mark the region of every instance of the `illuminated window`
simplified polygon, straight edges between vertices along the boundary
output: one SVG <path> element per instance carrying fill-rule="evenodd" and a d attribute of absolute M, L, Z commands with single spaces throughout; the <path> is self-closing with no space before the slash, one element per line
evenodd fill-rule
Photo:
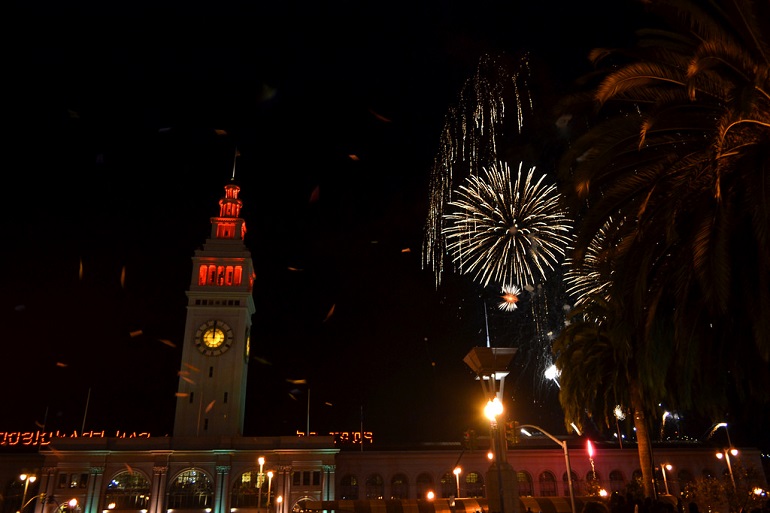
<path fill-rule="evenodd" d="M 243 273 L 242 266 L 235 266 L 234 285 L 239 286 L 237 285 L 241 285 L 242 281 L 242 275 Z"/>
<path fill-rule="evenodd" d="M 384 495 L 384 481 L 382 477 L 378 474 L 371 474 L 366 480 L 365 484 L 366 492 L 366 499 L 382 499 Z"/>
<path fill-rule="evenodd" d="M 263 472 L 261 490 L 258 485 L 260 481 L 258 471 L 254 470 L 242 474 L 235 482 L 231 490 L 231 507 L 256 508 L 261 495 L 262 507 L 266 506 L 268 501 L 267 496 L 268 480 Z M 271 497 L 274 497 L 274 490 L 270 490 Z M 269 502 L 274 505 L 274 499 Z"/>
<path fill-rule="evenodd" d="M 441 485 L 441 498 L 448 498 L 456 496 L 456 477 L 452 472 L 448 472 L 443 474 L 440 481 Z"/>
<path fill-rule="evenodd" d="M 465 476 L 466 490 L 465 495 L 470 498 L 485 497 L 484 483 L 482 475 L 477 472 L 470 472 Z"/>
<path fill-rule="evenodd" d="M 216 282 L 216 266 L 214 265 L 209 265 L 208 268 L 208 278 L 207 283 L 210 285 L 214 285 Z"/>
<path fill-rule="evenodd" d="M 201 265 L 199 269 L 198 281 L 198 285 L 205 285 L 207 280 L 207 266 L 205 265 Z"/>
<path fill-rule="evenodd" d="M 180 473 L 172 482 L 168 491 L 168 509 L 198 509 L 211 507 L 213 504 L 213 486 L 212 481 L 207 474 L 197 469 L 190 469 Z"/>
<path fill-rule="evenodd" d="M 348 474 L 343 477 L 340 482 L 340 489 L 341 499 L 346 500 L 358 500 L 358 485 L 357 476 Z"/>
<path fill-rule="evenodd" d="M 533 484 L 531 475 L 525 471 L 517 471 L 517 478 L 519 485 L 519 496 L 533 496 Z"/>
<path fill-rule="evenodd" d="M 107 486 L 106 492 L 103 501 L 105 505 L 115 503 L 114 509 L 131 509 L 136 510 L 148 508 L 150 493 L 150 484 L 148 479 L 139 471 L 123 471 L 114 476 Z"/>
<path fill-rule="evenodd" d="M 400 473 L 394 475 L 391 480 L 391 499 L 408 499 L 408 477 L 404 474 Z"/>
<path fill-rule="evenodd" d="M 540 495 L 546 497 L 552 497 L 557 496 L 557 492 L 556 481 L 555 475 L 549 471 L 545 471 L 540 474 L 539 479 Z"/>

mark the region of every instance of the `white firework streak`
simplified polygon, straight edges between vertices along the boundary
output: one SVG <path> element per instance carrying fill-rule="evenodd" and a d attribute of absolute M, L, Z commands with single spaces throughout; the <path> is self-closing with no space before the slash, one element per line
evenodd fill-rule
<path fill-rule="evenodd" d="M 473 274 L 473 279 L 486 286 L 493 280 L 504 283 L 516 282 L 525 285 L 535 283 L 536 276 L 546 279 L 546 268 L 553 270 L 554 266 L 565 253 L 565 247 L 570 243 L 572 223 L 560 203 L 560 197 L 554 185 L 543 185 L 544 174 L 533 184 L 534 167 L 530 168 L 522 181 L 522 163 L 520 163 L 516 182 L 512 183 L 509 165 L 502 163 L 484 169 L 485 177 L 469 176 L 456 192 L 457 199 L 449 203 L 453 210 L 443 216 L 447 224 L 443 231 L 447 241 L 447 249 L 453 262 L 462 274 Z"/>
<path fill-rule="evenodd" d="M 600 297 L 609 301 L 609 290 L 612 284 L 611 278 L 614 271 L 614 255 L 612 251 L 620 238 L 619 231 L 624 225 L 622 218 L 618 223 L 610 216 L 600 230 L 595 233 L 587 248 L 584 257 L 580 263 L 571 258 L 565 260 L 566 271 L 564 277 L 567 288 L 566 292 L 575 299 L 574 306 L 579 306 L 588 302 L 591 297 Z"/>

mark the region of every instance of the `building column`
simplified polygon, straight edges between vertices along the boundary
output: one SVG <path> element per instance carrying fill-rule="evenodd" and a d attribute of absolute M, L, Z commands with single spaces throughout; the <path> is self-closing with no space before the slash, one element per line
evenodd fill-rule
<path fill-rule="evenodd" d="M 150 494 L 150 501 L 148 507 L 148 513 L 163 513 L 165 501 L 165 494 L 168 466 L 153 466 L 153 473 Z"/>
<path fill-rule="evenodd" d="M 229 475 L 231 468 L 230 466 L 222 465 L 218 465 L 216 468 L 216 474 L 217 474 L 214 493 L 214 498 L 215 502 L 213 511 L 216 513 L 224 513 L 228 511 L 229 499 Z"/>
<path fill-rule="evenodd" d="M 55 479 L 56 467 L 42 467 L 40 474 L 40 484 L 38 489 L 40 494 L 45 496 L 42 500 L 36 501 L 35 506 L 34 513 L 46 513 L 46 505 L 53 497 L 53 492 L 56 486 Z"/>
<path fill-rule="evenodd" d="M 323 478 L 323 483 L 321 501 L 329 501 L 334 500 L 335 496 L 335 473 L 336 465 L 324 465 L 323 468 L 324 473 Z"/>
<path fill-rule="evenodd" d="M 84 506 L 84 513 L 98 513 L 101 496 L 103 481 L 104 467 L 92 467 L 91 466 L 86 498 Z"/>
<path fill-rule="evenodd" d="M 288 511 L 292 511 L 293 505 L 293 500 L 291 496 L 292 491 L 291 484 L 291 477 L 292 467 L 287 465 L 281 465 L 278 470 L 281 477 L 278 481 L 280 482 L 280 494 L 282 495 L 283 499 L 282 503 L 277 507 L 275 513 L 283 513 Z M 278 493 L 278 489 L 276 489 L 276 493 Z"/>

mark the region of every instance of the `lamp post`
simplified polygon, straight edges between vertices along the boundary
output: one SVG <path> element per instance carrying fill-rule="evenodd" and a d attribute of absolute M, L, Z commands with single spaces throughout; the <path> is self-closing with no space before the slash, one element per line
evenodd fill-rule
<path fill-rule="evenodd" d="M 20 510 L 16 513 L 21 513 L 26 505 L 26 498 L 29 484 L 36 482 L 36 476 L 34 475 L 21 474 L 18 478 L 24 482 L 24 486 Z"/>
<path fill-rule="evenodd" d="M 500 428 L 500 421 L 504 422 L 502 404 L 504 380 L 508 374 L 507 367 L 517 351 L 516 348 L 488 347 L 474 347 L 465 357 L 464 361 L 476 374 L 482 386 L 483 391 L 487 399 L 485 414 L 490 419 L 490 428 L 491 442 L 494 458 L 489 470 L 487 479 L 488 487 L 488 502 L 490 506 L 490 513 L 494 513 L 493 504 L 499 505 L 499 513 L 520 513 L 517 475 L 506 459 L 507 447 L 504 430 Z"/>
<path fill-rule="evenodd" d="M 283 500 L 283 497 L 280 495 L 276 497 L 276 513 L 281 513 L 281 508 Z"/>
<path fill-rule="evenodd" d="M 460 477 L 461 469 L 458 465 L 453 471 L 454 474 L 456 478 L 456 497 L 459 498 L 460 496 Z"/>
<path fill-rule="evenodd" d="M 267 472 L 268 482 L 267 502 L 266 506 L 269 510 L 270 505 L 271 495 L 271 487 L 272 479 L 274 474 L 271 470 Z"/>
<path fill-rule="evenodd" d="M 719 459 L 725 458 L 734 491 L 737 492 L 737 489 L 731 463 L 730 455 L 737 456 L 738 454 L 738 450 L 733 448 L 729 449 L 725 449 L 721 452 L 716 453 L 716 457 Z"/>
<path fill-rule="evenodd" d="M 578 513 L 575 507 L 574 490 L 572 478 L 572 472 L 569 455 L 567 444 L 567 442 L 560 440 L 540 427 L 535 425 L 526 424 L 519 427 L 522 429 L 529 428 L 538 430 L 550 439 L 562 447 L 565 461 L 570 500 L 571 508 L 572 513 Z"/>
<path fill-rule="evenodd" d="M 672 469 L 672 465 L 668 464 L 663 464 L 662 466 L 661 464 L 662 477 L 663 475 L 665 493 L 666 495 L 670 495 L 668 486 L 667 482 L 667 478 L 666 471 L 670 471 Z"/>
<path fill-rule="evenodd" d="M 261 456 L 258 458 L 259 470 L 257 478 L 258 494 L 258 498 L 257 509 L 259 510 L 261 507 L 261 503 L 262 487 L 264 480 L 263 468 L 265 461 L 264 457 Z"/>

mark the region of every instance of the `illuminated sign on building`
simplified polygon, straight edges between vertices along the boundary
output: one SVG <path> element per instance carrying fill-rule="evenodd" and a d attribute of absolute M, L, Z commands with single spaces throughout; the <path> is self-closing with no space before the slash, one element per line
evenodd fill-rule
<path fill-rule="evenodd" d="M 55 438 L 104 438 L 107 436 L 105 431 L 88 431 L 80 433 L 75 431 L 70 434 L 58 431 L 52 432 L 38 431 L 32 432 L 0 432 L 0 447 L 5 446 L 48 446 Z M 114 438 L 150 438 L 150 433 L 143 432 L 141 433 L 128 433 L 119 431 L 115 433 Z"/>
<path fill-rule="evenodd" d="M 367 432 L 353 431 L 344 431 L 342 432 L 331 432 L 327 433 L 334 438 L 335 445 L 373 444 L 373 432 Z M 296 431 L 297 437 L 302 437 L 306 436 L 305 432 L 300 431 Z M 317 432 L 310 432 L 310 436 L 317 436 Z"/>
<path fill-rule="evenodd" d="M 52 432 L 40 431 L 30 432 L 0 432 L 0 447 L 48 446 L 55 438 L 103 438 L 108 437 L 105 431 L 88 431 L 79 433 L 75 431 L 68 433 L 57 431 Z M 335 445 L 373 444 L 373 432 L 347 431 L 341 432 L 328 432 L 333 437 Z M 134 432 L 130 433 L 117 431 L 112 438 L 151 438 L 150 432 Z M 297 436 L 302 437 L 306 436 L 305 432 L 297 431 Z M 309 436 L 317 436 L 316 432 L 311 432 Z"/>

